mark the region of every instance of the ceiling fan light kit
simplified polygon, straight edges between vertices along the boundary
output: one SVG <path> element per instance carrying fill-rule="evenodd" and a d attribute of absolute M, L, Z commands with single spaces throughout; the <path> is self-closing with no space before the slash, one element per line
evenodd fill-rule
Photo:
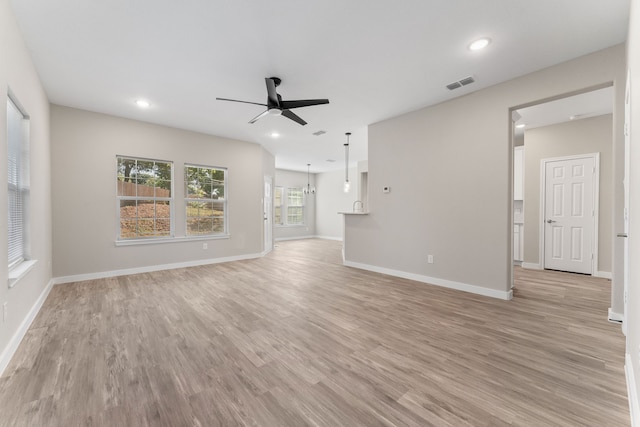
<path fill-rule="evenodd" d="M 281 115 L 303 126 L 308 123 L 291 111 L 291 109 L 326 104 L 330 103 L 328 99 L 287 100 L 282 100 L 282 96 L 277 93 L 276 88 L 281 84 L 281 79 L 277 77 L 266 77 L 265 81 L 267 89 L 267 104 L 224 98 L 216 98 L 216 100 L 227 101 L 259 105 L 268 108 L 263 112 L 248 122 L 252 124 L 267 115 L 277 116 Z"/>

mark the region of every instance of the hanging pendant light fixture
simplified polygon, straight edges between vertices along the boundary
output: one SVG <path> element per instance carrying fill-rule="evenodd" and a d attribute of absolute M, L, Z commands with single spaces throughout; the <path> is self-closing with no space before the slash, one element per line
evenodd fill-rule
<path fill-rule="evenodd" d="M 345 149 L 345 180 L 343 189 L 346 194 L 350 191 L 350 184 L 348 175 L 349 163 L 349 139 L 351 134 L 352 133 L 348 132 L 344 134 L 347 136 L 347 141 L 344 145 Z"/>
<path fill-rule="evenodd" d="M 308 168 L 308 178 L 307 187 L 305 188 L 303 188 L 303 193 L 306 194 L 315 194 L 316 192 L 316 188 L 310 186 L 310 165 L 309 163 L 307 164 Z"/>

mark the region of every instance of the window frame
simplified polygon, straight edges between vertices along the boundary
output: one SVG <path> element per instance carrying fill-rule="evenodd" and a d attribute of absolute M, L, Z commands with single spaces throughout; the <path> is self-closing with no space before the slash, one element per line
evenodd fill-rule
<path fill-rule="evenodd" d="M 185 163 L 183 168 L 184 190 L 185 235 L 185 239 L 197 239 L 210 238 L 225 237 L 229 236 L 228 219 L 228 181 L 229 177 L 228 172 L 228 168 L 224 167 L 198 164 L 192 163 Z M 189 218 L 194 218 L 189 216 L 187 211 L 189 202 L 212 203 L 223 207 L 223 232 L 214 232 L 203 234 L 189 234 Z M 189 198 L 189 181 L 187 176 L 189 168 L 209 169 L 224 172 L 223 185 L 223 199 L 203 198 Z"/>
<path fill-rule="evenodd" d="M 274 215 L 274 226 L 279 227 L 305 227 L 307 223 L 307 196 L 304 192 L 304 186 L 277 186 L 275 190 L 281 189 L 282 193 L 281 202 L 281 223 L 275 223 L 275 213 Z M 289 208 L 295 208 L 302 208 L 302 222 L 293 224 L 289 222 Z M 289 202 L 289 191 L 291 190 L 299 191 L 301 195 L 301 205 L 291 205 Z M 275 198 L 274 196 L 274 210 L 275 208 Z"/>
<path fill-rule="evenodd" d="M 8 226 L 7 230 L 8 270 L 8 286 L 12 288 L 16 281 L 30 270 L 36 262 L 31 260 L 30 247 L 30 195 L 31 191 L 30 178 L 30 118 L 13 94 L 9 91 L 7 95 L 7 119 L 7 204 Z M 19 237 L 13 239 L 11 231 L 11 225 L 19 229 Z M 12 125 L 11 110 L 16 111 L 18 120 Z M 20 217 L 13 223 L 10 218 Z M 15 196 L 12 210 L 12 194 Z M 15 164 L 11 166 L 12 158 Z M 11 256 L 17 253 L 18 256 Z"/>
<path fill-rule="evenodd" d="M 133 156 L 123 155 L 117 154 L 116 159 L 115 193 L 116 195 L 117 225 L 116 242 L 120 243 L 137 242 L 135 243 L 151 242 L 155 242 L 174 239 L 175 235 L 175 167 L 173 161 Z M 170 179 L 171 183 L 170 188 L 170 197 L 145 196 L 123 196 L 119 195 L 119 169 L 120 159 L 158 163 L 162 163 L 170 165 Z M 121 201 L 134 201 L 169 202 L 169 217 L 170 230 L 168 235 L 155 236 L 151 235 L 139 235 L 132 237 L 122 237 L 121 212 Z M 136 215 L 136 219 L 140 218 Z M 154 217 L 154 221 L 158 218 Z"/>

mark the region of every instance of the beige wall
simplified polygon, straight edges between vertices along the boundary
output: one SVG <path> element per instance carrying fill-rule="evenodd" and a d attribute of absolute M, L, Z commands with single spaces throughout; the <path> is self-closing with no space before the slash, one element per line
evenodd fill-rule
<path fill-rule="evenodd" d="M 51 110 L 53 219 L 54 276 L 63 277 L 110 272 L 123 270 L 260 254 L 263 249 L 263 208 L 262 203 L 265 167 L 271 158 L 259 145 L 202 134 L 54 105 Z M 175 236 L 185 236 L 185 225 L 183 165 L 189 163 L 226 167 L 228 171 L 228 191 L 229 238 L 208 241 L 208 249 L 203 250 L 203 241 L 185 240 L 167 243 L 127 246 L 115 246 L 118 229 L 115 193 L 115 155 L 121 155 L 174 161 Z"/>
<path fill-rule="evenodd" d="M 351 185 L 350 193 L 344 193 L 343 188 L 345 177 L 345 173 L 344 169 L 327 172 L 318 174 L 316 179 L 318 191 L 316 198 L 317 202 L 316 213 L 316 234 L 320 237 L 342 240 L 344 216 L 337 213 L 345 211 L 351 212 L 353 208 L 353 203 L 358 199 L 358 189 L 360 184 L 357 168 L 349 168 L 349 178 Z"/>
<path fill-rule="evenodd" d="M 6 260 L 0 263 L 0 277 L 4 278 L 0 286 L 0 373 L 4 369 L 13 347 L 17 346 L 20 334 L 26 332 L 21 325 L 28 317 L 31 310 L 46 293 L 47 287 L 51 280 L 51 206 L 50 183 L 49 103 L 15 21 L 8 0 L 0 0 L 0 92 L 2 96 L 0 103 L 0 168 L 0 221 L 3 225 L 0 229 L 0 259 Z M 7 158 L 6 99 L 9 89 L 30 117 L 30 144 L 31 188 L 30 192 L 31 214 L 31 234 L 29 240 L 32 258 L 37 261 L 35 267 L 10 290 L 7 285 L 7 228 L 3 226 L 7 223 Z M 7 319 L 2 323 L 1 312 L 3 303 L 7 303 Z"/>
<path fill-rule="evenodd" d="M 468 285 L 495 292 L 499 297 L 508 297 L 511 282 L 512 210 L 510 123 L 510 108 L 521 107 L 531 103 L 613 82 L 616 88 L 624 84 L 624 46 L 620 45 L 570 61 L 437 105 L 374 124 L 369 127 L 369 161 L 370 215 L 349 218 L 346 233 L 346 256 L 347 262 Z M 618 130 L 621 126 L 620 109 L 623 102 L 620 91 L 616 90 L 614 118 Z M 614 144 L 621 145 L 622 139 L 619 133 L 614 136 Z M 434 254 L 434 264 L 427 264 L 427 254 Z M 391 193 L 378 192 L 383 186 L 391 186 Z"/>
<path fill-rule="evenodd" d="M 631 131 L 630 180 L 630 209 L 629 248 L 629 278 L 628 291 L 626 367 L 629 386 L 633 421 L 633 425 L 640 425 L 640 404 L 638 400 L 640 393 L 640 261 L 640 207 L 640 154 L 640 1 L 632 0 L 628 42 L 628 65 L 632 82 L 631 103 L 632 113 L 630 127 Z"/>
<path fill-rule="evenodd" d="M 607 273 L 612 271 L 613 191 L 612 123 L 612 114 L 563 123 L 556 125 L 527 130 L 524 137 L 525 153 L 525 191 L 524 259 L 524 263 L 540 264 L 539 253 L 539 235 L 541 231 L 540 208 L 540 167 L 542 159 L 580 154 L 600 153 L 600 188 L 598 249 L 599 255 L 596 271 Z"/>

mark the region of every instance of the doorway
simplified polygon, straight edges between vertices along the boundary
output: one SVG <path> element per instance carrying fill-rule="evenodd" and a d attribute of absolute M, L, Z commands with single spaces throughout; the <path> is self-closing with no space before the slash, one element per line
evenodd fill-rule
<path fill-rule="evenodd" d="M 529 269 L 557 269 L 567 271 L 579 271 L 599 277 L 611 278 L 613 267 L 612 229 L 613 221 L 613 118 L 614 90 L 612 84 L 604 84 L 596 87 L 513 108 L 509 112 L 512 123 L 511 165 L 512 203 L 510 226 L 511 231 L 513 264 Z M 558 218 L 549 217 L 543 207 L 547 204 L 542 196 L 543 177 L 545 173 L 544 159 L 562 160 L 578 156 L 584 157 L 598 153 L 594 161 L 601 176 L 592 184 L 597 188 L 602 188 L 599 204 L 594 194 L 593 208 L 583 207 L 586 221 L 594 221 L 590 215 L 592 210 L 600 215 L 591 236 L 582 234 L 585 230 L 575 226 L 561 227 Z M 579 205 L 590 201 L 581 197 L 583 192 L 573 194 L 569 192 L 565 197 L 566 209 L 579 211 Z M 577 270 L 544 258 L 548 252 L 552 258 L 575 258 L 583 261 L 581 268 Z M 521 177 L 517 177 L 516 154 L 519 149 L 524 159 L 520 168 Z M 592 251 L 578 249 L 577 245 L 596 248 Z M 582 165 L 584 174 L 594 168 L 588 165 Z M 576 174 L 581 167 L 576 165 Z M 577 188 L 586 183 L 576 184 Z M 551 200 L 550 207 L 555 206 Z"/>

